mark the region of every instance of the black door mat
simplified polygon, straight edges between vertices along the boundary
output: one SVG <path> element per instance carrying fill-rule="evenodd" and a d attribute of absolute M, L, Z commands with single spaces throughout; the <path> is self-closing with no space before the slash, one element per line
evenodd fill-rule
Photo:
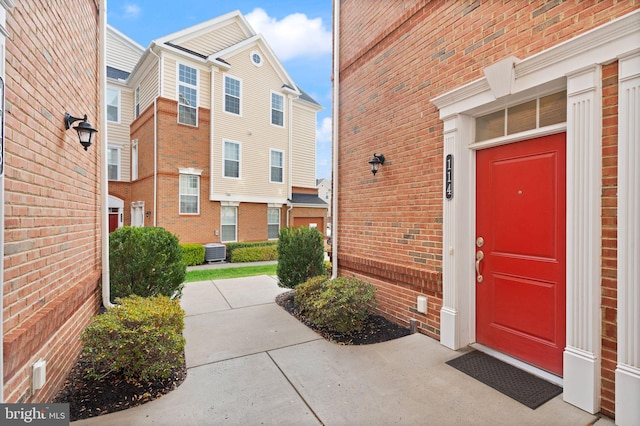
<path fill-rule="evenodd" d="M 563 388 L 479 351 L 475 350 L 445 363 L 491 387 L 525 405 L 532 409 L 535 409 L 561 393 Z"/>

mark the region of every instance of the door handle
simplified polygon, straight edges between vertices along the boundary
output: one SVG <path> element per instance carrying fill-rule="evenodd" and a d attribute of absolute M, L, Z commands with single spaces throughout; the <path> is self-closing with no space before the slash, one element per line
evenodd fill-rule
<path fill-rule="evenodd" d="M 483 277 L 481 273 L 480 272 L 480 263 L 483 259 L 484 258 L 484 254 L 482 250 L 478 250 L 476 254 L 476 260 L 475 265 L 477 276 L 477 281 L 478 283 L 482 283 L 483 279 Z"/>

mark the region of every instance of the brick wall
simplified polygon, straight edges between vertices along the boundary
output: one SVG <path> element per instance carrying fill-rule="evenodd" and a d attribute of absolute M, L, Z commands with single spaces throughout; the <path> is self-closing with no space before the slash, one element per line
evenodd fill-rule
<path fill-rule="evenodd" d="M 601 408 L 605 414 L 613 416 L 615 409 L 615 372 L 617 360 L 617 209 L 617 164 L 618 116 L 617 112 L 618 104 L 618 62 L 602 66 L 603 89 L 602 172 L 603 177 L 602 186 L 602 296 L 601 304 L 602 314 L 602 342 L 601 385 L 602 389 Z"/>
<path fill-rule="evenodd" d="M 101 131 L 99 99 L 99 38 L 97 4 L 92 0 L 73 0 L 63 3 L 49 3 L 44 8 L 39 0 L 19 1 L 7 16 L 8 35 L 6 48 L 5 173 L 5 239 L 3 335 L 5 402 L 47 402 L 56 393 L 79 352 L 78 334 L 97 311 L 99 300 L 98 287 L 101 269 L 101 195 L 100 190 L 101 132 L 96 135 L 94 144 L 86 151 L 79 145 L 76 131 L 64 129 L 63 118 L 66 111 L 75 116 L 86 114 L 94 127 Z M 47 381 L 45 387 L 34 394 L 31 388 L 31 365 L 41 357 L 47 361 Z"/>
<path fill-rule="evenodd" d="M 415 295 L 425 293 L 436 308 L 441 301 L 442 243 L 443 128 L 436 107 L 429 101 L 437 96 L 482 77 L 484 68 L 510 56 L 526 58 L 637 9 L 638 2 L 553 1 L 513 2 L 492 1 L 438 2 L 419 1 L 397 2 L 372 2 L 365 0 L 341 1 L 339 133 L 338 251 L 340 274 L 357 274 L 377 284 L 382 297 L 382 308 L 384 313 L 406 324 L 407 317 L 415 317 Z M 611 179 L 605 175 L 603 267 L 603 302 L 606 331 L 604 368 L 612 372 L 609 360 L 615 359 L 610 338 L 615 335 L 613 311 L 615 296 L 614 253 L 615 241 L 614 222 L 615 204 Z M 374 152 L 384 154 L 387 159 L 375 177 L 370 172 L 368 162 Z M 430 325 L 420 330 L 437 338 L 440 318 L 435 316 L 421 321 Z M 415 285 L 407 287 L 404 283 L 419 280 L 422 273 L 428 273 L 428 292 Z M 611 173 L 613 148 L 605 144 L 605 173 Z M 406 268 L 401 282 L 390 272 L 399 267 Z M 605 392 L 612 391 L 612 383 L 605 383 Z M 605 411 L 613 399 L 610 393 L 611 399 L 603 402 Z M 466 189 L 457 186 L 458 193 Z"/>

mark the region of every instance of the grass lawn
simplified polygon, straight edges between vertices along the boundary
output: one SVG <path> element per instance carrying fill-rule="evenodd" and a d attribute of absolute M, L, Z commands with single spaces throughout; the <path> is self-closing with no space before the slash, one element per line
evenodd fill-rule
<path fill-rule="evenodd" d="M 211 280 L 220 279 L 236 278 L 249 276 L 264 275 L 276 275 L 277 264 L 269 264 L 271 265 L 248 266 L 242 266 L 227 268 L 219 268 L 187 271 L 185 282 L 190 282 Z"/>

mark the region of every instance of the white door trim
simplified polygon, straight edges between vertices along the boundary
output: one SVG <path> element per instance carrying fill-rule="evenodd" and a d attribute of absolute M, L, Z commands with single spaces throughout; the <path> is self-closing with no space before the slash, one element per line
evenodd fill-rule
<path fill-rule="evenodd" d="M 510 81 L 506 96 L 499 97 L 506 89 L 494 93 L 486 76 L 431 100 L 439 109 L 444 128 L 444 145 L 443 160 L 451 153 L 455 158 L 454 199 L 443 201 L 443 306 L 441 312 L 441 344 L 457 350 L 475 341 L 475 295 L 473 258 L 475 231 L 475 151 L 470 149 L 474 133 L 474 118 L 480 111 L 522 96 L 529 91 L 542 90 L 565 83 L 568 91 L 567 117 L 567 217 L 572 219 L 567 221 L 567 344 L 564 369 L 564 400 L 594 414 L 599 411 L 600 387 L 600 264 L 601 224 L 600 219 L 601 153 L 601 91 L 600 64 L 611 62 L 637 48 L 637 41 L 640 36 L 640 11 L 635 11 L 521 61 L 508 58 L 515 70 L 504 77 Z M 492 67 L 489 73 L 504 72 L 508 67 Z M 579 223 L 573 223 L 577 214 Z M 589 115 L 575 115 L 579 112 Z"/>

